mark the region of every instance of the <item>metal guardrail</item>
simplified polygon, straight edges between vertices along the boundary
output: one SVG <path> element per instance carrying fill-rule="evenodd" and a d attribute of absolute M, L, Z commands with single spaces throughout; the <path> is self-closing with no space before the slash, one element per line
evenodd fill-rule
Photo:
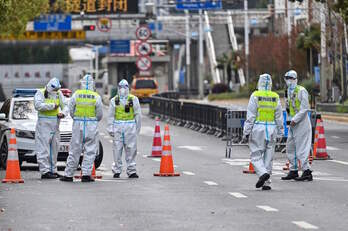
<path fill-rule="evenodd" d="M 223 107 L 211 105 L 188 102 L 183 102 L 178 100 L 179 96 L 177 92 L 167 92 L 151 97 L 150 108 L 150 116 L 155 117 L 159 117 L 161 120 L 174 125 L 181 126 L 203 133 L 214 135 L 226 141 L 226 157 L 230 158 L 232 145 L 248 145 L 246 144 L 241 144 L 244 124 L 247 112 L 243 110 L 233 110 Z M 276 151 L 281 152 L 285 152 L 286 141 L 288 133 L 288 122 L 286 111 L 283 112 L 284 126 L 284 133 L 283 137 L 277 140 Z M 308 115 L 309 115 L 312 127 L 312 145 L 314 142 L 316 120 L 322 116 L 315 111 L 311 110 Z"/>

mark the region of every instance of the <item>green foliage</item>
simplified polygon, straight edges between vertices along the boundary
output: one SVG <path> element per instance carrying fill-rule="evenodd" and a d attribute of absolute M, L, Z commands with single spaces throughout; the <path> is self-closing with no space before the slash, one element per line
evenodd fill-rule
<path fill-rule="evenodd" d="M 42 13 L 47 12 L 49 0 L 0 0 L 0 34 L 5 34 L 17 36 L 24 32 L 26 28 L 27 22 L 33 19 L 38 16 Z"/>
<path fill-rule="evenodd" d="M 208 99 L 209 101 L 220 100 L 236 99 L 241 98 L 248 98 L 250 95 L 250 93 L 246 91 L 242 92 L 238 92 L 240 93 L 234 92 L 229 92 L 217 94 L 210 94 L 208 95 Z"/>
<path fill-rule="evenodd" d="M 299 49 L 305 50 L 313 48 L 318 50 L 320 47 L 320 26 L 315 24 L 314 24 L 309 27 L 305 29 L 304 32 L 299 34 L 296 40 L 296 47 Z"/>
<path fill-rule="evenodd" d="M 309 95 L 312 95 L 314 92 L 315 87 L 315 83 L 313 79 L 305 79 L 300 83 L 298 84 L 302 86 L 308 91 Z"/>
<path fill-rule="evenodd" d="M 337 0 L 333 7 L 336 12 L 340 13 L 343 18 L 347 24 L 348 22 L 348 0 Z"/>
<path fill-rule="evenodd" d="M 12 47 L 7 47 L 1 48 L 0 57 L 0 64 L 23 64 L 44 63 L 69 63 L 69 54 L 68 47 L 64 46 L 37 47 L 22 47 L 14 46 Z"/>

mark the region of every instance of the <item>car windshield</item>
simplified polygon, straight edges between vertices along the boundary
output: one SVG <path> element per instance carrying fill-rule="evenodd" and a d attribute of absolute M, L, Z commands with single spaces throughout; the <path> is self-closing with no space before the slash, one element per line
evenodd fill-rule
<path fill-rule="evenodd" d="M 34 107 L 34 101 L 32 100 L 26 100 L 24 101 L 15 101 L 14 104 L 13 109 L 12 118 L 16 120 L 29 120 L 36 119 L 37 117 L 37 112 Z"/>
<path fill-rule="evenodd" d="M 156 86 L 154 81 L 152 80 L 137 80 L 136 83 L 136 89 L 141 89 L 145 88 L 150 89 L 148 88 L 152 89 L 156 89 Z"/>

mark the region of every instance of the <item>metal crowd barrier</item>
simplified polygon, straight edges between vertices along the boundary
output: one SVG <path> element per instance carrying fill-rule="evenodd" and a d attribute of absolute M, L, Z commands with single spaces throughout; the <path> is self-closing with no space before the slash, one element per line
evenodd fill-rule
<path fill-rule="evenodd" d="M 152 97 L 151 96 L 150 109 L 150 116 L 155 117 L 159 117 L 161 120 L 174 125 L 181 126 L 203 133 L 214 135 L 226 141 L 226 157 L 230 158 L 232 146 L 237 145 L 248 145 L 246 144 L 241 144 L 243 132 L 244 122 L 246 118 L 246 111 L 242 110 L 234 110 L 222 107 L 204 104 L 200 104 L 191 102 L 183 102 L 178 100 L 176 93 L 163 93 Z M 283 137 L 277 140 L 276 151 L 281 152 L 285 151 L 286 142 L 288 134 L 288 123 L 289 123 L 286 112 L 283 112 L 284 128 L 284 132 Z M 312 127 L 312 145 L 314 142 L 315 128 L 317 119 L 322 117 L 321 115 L 312 110 L 307 114 L 309 115 Z M 170 98 L 162 97 L 166 96 Z"/>

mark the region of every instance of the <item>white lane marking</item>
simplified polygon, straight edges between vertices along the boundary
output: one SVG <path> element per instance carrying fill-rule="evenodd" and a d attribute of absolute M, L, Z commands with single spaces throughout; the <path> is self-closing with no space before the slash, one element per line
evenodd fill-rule
<path fill-rule="evenodd" d="M 292 221 L 292 223 L 300 227 L 300 228 L 307 229 L 318 229 L 318 227 L 308 223 L 309 222 L 301 221 Z"/>
<path fill-rule="evenodd" d="M 204 181 L 204 183 L 210 186 L 217 186 L 218 184 L 216 182 L 210 181 Z"/>
<path fill-rule="evenodd" d="M 332 138 L 339 139 L 341 137 L 335 136 L 331 136 Z"/>
<path fill-rule="evenodd" d="M 229 159 L 223 158 L 222 161 L 227 162 L 248 162 L 251 160 L 249 159 Z"/>
<path fill-rule="evenodd" d="M 330 146 L 327 146 L 327 150 L 332 151 L 337 151 L 341 149 Z"/>
<path fill-rule="evenodd" d="M 320 178 L 315 177 L 314 180 L 329 181 L 344 182 L 348 182 L 348 179 L 345 179 L 341 177 L 334 177 L 326 178 L 322 178 L 318 177 Z"/>
<path fill-rule="evenodd" d="M 337 160 L 328 160 L 328 161 L 341 164 L 346 165 L 348 165 L 348 162 Z"/>
<path fill-rule="evenodd" d="M 182 173 L 186 175 L 190 175 L 191 176 L 195 175 L 195 173 L 187 171 L 183 171 Z"/>
<path fill-rule="evenodd" d="M 105 136 L 106 134 L 102 132 L 100 132 L 100 135 Z"/>
<path fill-rule="evenodd" d="M 247 198 L 247 196 L 241 193 L 235 192 L 229 192 L 229 194 L 237 198 Z"/>
<path fill-rule="evenodd" d="M 203 150 L 201 146 L 178 146 L 178 148 L 191 150 L 192 151 L 202 151 Z"/>
<path fill-rule="evenodd" d="M 269 207 L 271 206 L 263 205 L 257 205 L 259 206 L 255 206 L 266 211 L 267 212 L 278 212 L 279 210 L 275 208 Z"/>
<path fill-rule="evenodd" d="M 160 159 L 153 158 L 152 160 L 158 162 L 160 162 L 162 160 Z"/>

